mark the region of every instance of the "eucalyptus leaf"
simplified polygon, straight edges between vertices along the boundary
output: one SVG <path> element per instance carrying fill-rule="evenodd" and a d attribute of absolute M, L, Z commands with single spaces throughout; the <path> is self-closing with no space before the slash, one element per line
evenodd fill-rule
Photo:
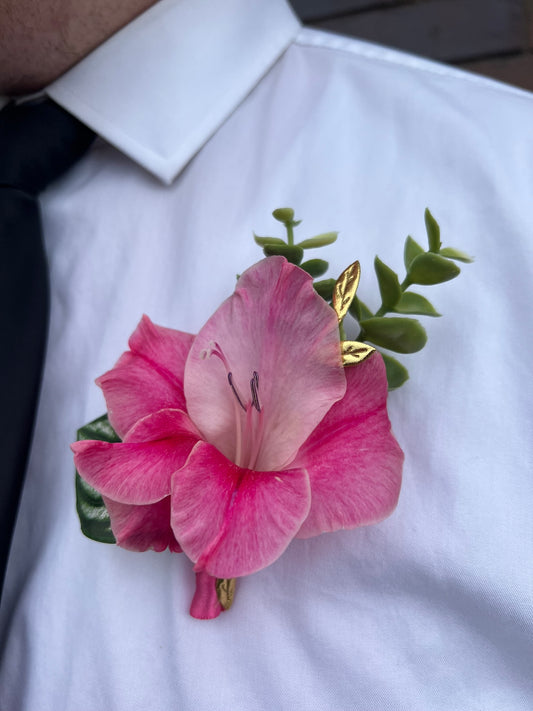
<path fill-rule="evenodd" d="M 425 222 L 428 239 L 429 249 L 430 252 L 438 253 L 441 247 L 440 234 L 440 227 L 428 208 L 425 209 Z"/>
<path fill-rule="evenodd" d="M 408 271 L 408 277 L 410 282 L 422 285 L 431 285 L 445 282 L 454 278 L 460 273 L 460 268 L 453 262 L 441 255 L 430 252 L 417 256 L 412 262 Z"/>
<path fill-rule="evenodd" d="M 358 296 L 354 296 L 352 302 L 349 307 L 348 311 L 358 322 L 362 320 L 361 313 L 361 305 L 357 297 Z"/>
<path fill-rule="evenodd" d="M 410 265 L 416 256 L 424 253 L 424 249 L 409 235 L 406 239 L 404 247 L 404 262 L 406 270 L 408 270 Z"/>
<path fill-rule="evenodd" d="M 76 499 L 76 507 L 82 531 L 88 538 L 97 541 L 111 544 L 116 542 L 110 527 L 110 518 L 101 495 L 79 476 L 76 470 L 75 477 Z M 109 422 L 107 414 L 106 414 L 80 428 L 77 433 L 77 440 L 97 440 L 116 443 L 121 441 Z"/>
<path fill-rule="evenodd" d="M 388 311 L 392 310 L 401 297 L 402 293 L 398 277 L 396 273 L 376 256 L 374 261 L 374 265 L 382 301 L 382 306 Z"/>
<path fill-rule="evenodd" d="M 294 217 L 294 209 L 287 207 L 285 208 L 280 208 L 276 209 L 272 212 L 272 216 L 278 221 L 284 223 L 292 222 Z"/>
<path fill-rule="evenodd" d="M 269 245 L 286 245 L 285 241 L 279 238 L 267 236 L 263 237 L 258 236 L 254 232 L 254 240 L 259 246 L 263 247 Z"/>
<path fill-rule="evenodd" d="M 266 245 L 263 249 L 264 254 L 267 256 L 284 256 L 291 264 L 300 265 L 304 253 L 302 248 L 298 246 L 290 246 L 284 243 L 280 245 Z"/>
<path fill-rule="evenodd" d="M 363 320 L 368 319 L 373 317 L 373 314 L 369 308 L 355 295 L 351 304 L 349 308 L 349 313 L 360 322 Z"/>
<path fill-rule="evenodd" d="M 329 266 L 328 262 L 324 260 L 318 259 L 313 259 L 303 262 L 299 267 L 315 278 L 322 276 L 328 270 Z"/>
<path fill-rule="evenodd" d="M 418 320 L 404 317 L 374 317 L 361 321 L 360 326 L 364 330 L 365 340 L 398 353 L 412 353 L 421 350 L 427 341 L 427 335 L 425 330 Z"/>
<path fill-rule="evenodd" d="M 453 248 L 449 247 L 440 249 L 439 254 L 444 257 L 460 261 L 466 263 L 470 263 L 474 261 L 473 257 L 460 250 Z"/>
<path fill-rule="evenodd" d="M 338 232 L 327 232 L 329 233 L 324 233 L 302 241 L 296 244 L 303 249 L 317 248 L 331 244 L 335 242 L 338 236 Z"/>
<path fill-rule="evenodd" d="M 410 292 L 405 292 L 401 297 L 394 309 L 395 312 L 405 314 L 413 314 L 437 317 L 441 315 L 435 309 L 431 303 L 424 297 L 416 293 Z"/>
<path fill-rule="evenodd" d="M 331 301 L 333 295 L 333 291 L 335 287 L 336 281 L 335 279 L 326 279 L 314 283 L 313 286 L 317 293 L 324 299 L 329 302 Z"/>
<path fill-rule="evenodd" d="M 385 365 L 388 384 L 388 389 L 391 390 L 398 388 L 408 380 L 409 376 L 407 369 L 397 360 L 388 354 L 381 353 Z"/>

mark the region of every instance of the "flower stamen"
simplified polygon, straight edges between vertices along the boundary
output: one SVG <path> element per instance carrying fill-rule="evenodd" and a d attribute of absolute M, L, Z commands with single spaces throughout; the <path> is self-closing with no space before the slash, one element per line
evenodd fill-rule
<path fill-rule="evenodd" d="M 227 377 L 228 377 L 228 381 L 234 395 L 237 400 L 238 403 L 245 412 L 246 412 L 247 408 L 246 407 L 243 403 L 233 382 L 233 377 L 232 372 L 228 372 Z"/>
<path fill-rule="evenodd" d="M 264 428 L 264 413 L 260 403 L 258 391 L 259 387 L 259 374 L 255 369 L 249 382 L 251 398 L 247 399 L 243 398 L 237 387 L 228 361 L 220 345 L 215 341 L 211 341 L 206 349 L 199 354 L 202 359 L 207 359 L 214 355 L 220 360 L 226 371 L 227 380 L 234 397 L 233 401 L 235 429 L 235 446 L 234 461 L 238 466 L 253 469 L 257 461 L 262 444 Z M 244 411 L 245 415 L 244 420 L 240 410 Z M 256 416 L 254 410 L 259 414 Z"/>
<path fill-rule="evenodd" d="M 261 407 L 259 402 L 258 393 L 258 387 L 259 377 L 257 371 L 254 371 L 252 379 L 250 381 L 250 386 L 252 395 L 252 399 L 251 403 L 254 408 L 259 412 L 261 412 Z"/>

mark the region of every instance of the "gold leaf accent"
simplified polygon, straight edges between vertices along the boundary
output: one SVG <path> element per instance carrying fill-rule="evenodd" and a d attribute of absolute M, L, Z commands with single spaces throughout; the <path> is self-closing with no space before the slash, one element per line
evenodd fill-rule
<path fill-rule="evenodd" d="M 364 360 L 375 351 L 375 348 L 365 343 L 353 341 L 343 341 L 341 344 L 341 350 L 343 366 L 349 366 L 358 364 Z"/>
<path fill-rule="evenodd" d="M 336 312 L 339 322 L 344 318 L 354 297 L 358 287 L 360 276 L 360 263 L 356 261 L 344 270 L 337 280 L 333 292 L 333 307 Z"/>
<path fill-rule="evenodd" d="M 229 610 L 233 603 L 236 586 L 236 581 L 235 577 L 230 579 L 216 579 L 216 587 L 217 597 L 224 610 Z"/>

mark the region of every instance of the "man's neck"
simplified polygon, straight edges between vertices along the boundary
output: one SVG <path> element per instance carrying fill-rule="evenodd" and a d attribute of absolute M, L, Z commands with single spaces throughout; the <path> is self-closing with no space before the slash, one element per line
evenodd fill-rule
<path fill-rule="evenodd" d="M 112 35 L 154 4 L 157 0 L 54 0 L 42 0 L 37 3 L 32 0 L 0 0 L 0 93 L 11 95 L 32 93 L 43 88 L 66 71 Z"/>

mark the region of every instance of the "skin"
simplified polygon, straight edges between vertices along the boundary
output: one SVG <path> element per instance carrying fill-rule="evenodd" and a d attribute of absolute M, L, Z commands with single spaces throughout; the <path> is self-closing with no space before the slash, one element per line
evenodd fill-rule
<path fill-rule="evenodd" d="M 158 0 L 0 0 L 0 94 L 7 95 L 27 94 L 40 90 L 57 78 L 116 32 L 154 4 Z"/>

